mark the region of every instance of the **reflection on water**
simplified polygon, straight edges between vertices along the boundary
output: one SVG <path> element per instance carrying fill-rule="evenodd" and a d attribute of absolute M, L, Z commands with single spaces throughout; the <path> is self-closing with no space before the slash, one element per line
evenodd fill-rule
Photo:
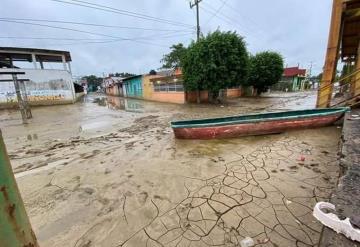
<path fill-rule="evenodd" d="M 107 105 L 106 102 L 106 98 L 104 97 L 100 97 L 102 98 L 96 98 L 92 101 L 95 103 L 96 103 L 100 106 L 106 106 Z"/>
<path fill-rule="evenodd" d="M 110 109 L 118 110 L 122 110 L 130 112 L 143 113 L 143 108 L 144 108 L 141 102 L 137 100 L 130 99 L 117 97 L 107 96 L 103 96 L 105 97 L 98 97 L 93 100 L 93 103 L 96 103 L 100 106 L 106 106 Z"/>

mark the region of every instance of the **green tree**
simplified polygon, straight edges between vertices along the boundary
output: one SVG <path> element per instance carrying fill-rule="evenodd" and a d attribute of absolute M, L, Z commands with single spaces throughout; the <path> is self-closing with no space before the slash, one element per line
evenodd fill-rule
<path fill-rule="evenodd" d="M 268 87 L 279 82 L 283 73 L 284 68 L 284 64 L 282 56 L 276 52 L 265 51 L 265 52 L 258 53 L 254 56 L 250 56 L 250 71 L 248 80 L 247 84 L 253 86 L 257 94 L 262 94 L 260 93 L 265 92 Z"/>
<path fill-rule="evenodd" d="M 134 76 L 136 75 L 131 73 L 125 72 L 118 73 L 118 72 L 114 74 L 110 74 L 109 76 L 122 77 L 124 78 Z"/>
<path fill-rule="evenodd" d="M 86 76 L 82 77 L 82 79 L 87 81 L 87 83 L 89 91 L 96 91 L 97 87 L 102 85 L 103 78 L 95 76 L 96 75 L 88 75 L 90 76 Z"/>
<path fill-rule="evenodd" d="M 169 54 L 164 55 L 160 62 L 163 63 L 162 68 L 173 69 L 180 67 L 180 64 L 182 59 L 186 53 L 186 49 L 187 50 L 182 43 L 178 43 L 180 44 L 175 44 L 170 47 L 171 51 Z"/>
<path fill-rule="evenodd" d="M 185 89 L 189 91 L 202 90 L 208 90 L 213 99 L 217 99 L 220 89 L 222 89 L 237 86 L 245 82 L 248 74 L 248 60 L 249 60 L 245 42 L 236 32 L 224 32 L 216 31 L 202 38 L 197 42 L 191 43 L 181 63 L 183 71 L 184 83 Z"/>

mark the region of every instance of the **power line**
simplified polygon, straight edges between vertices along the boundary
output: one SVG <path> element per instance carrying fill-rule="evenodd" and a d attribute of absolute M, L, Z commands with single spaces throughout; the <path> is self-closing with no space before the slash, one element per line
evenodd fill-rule
<path fill-rule="evenodd" d="M 83 33 L 100 36 L 112 38 L 120 38 L 115 36 L 98 33 L 81 30 L 70 28 L 65 27 L 55 26 L 44 24 L 34 23 L 21 21 L 17 21 L 0 19 L 0 22 L 4 22 L 21 24 L 28 25 L 38 26 L 50 28 L 65 30 L 70 31 L 78 32 Z"/>
<path fill-rule="evenodd" d="M 97 27 L 115 28 L 118 29 L 132 29 L 136 30 L 153 31 L 161 31 L 159 32 L 168 31 L 173 31 L 175 32 L 188 30 L 191 28 L 183 29 L 159 29 L 155 28 L 135 27 L 125 26 L 109 25 L 93 23 L 76 22 L 72 21 L 61 21 L 55 20 L 41 19 L 21 18 L 16 18 L 0 17 L 1 20 L 18 21 L 23 21 L 40 22 L 57 23 L 68 24 L 77 25 L 81 25 Z"/>
<path fill-rule="evenodd" d="M 130 38 L 106 39 L 98 39 L 78 38 L 72 38 L 52 37 L 33 37 L 13 36 L 0 36 L 0 39 L 10 39 L 29 40 L 63 40 L 78 41 L 82 41 L 109 42 L 125 40 L 132 40 L 145 39 L 168 38 L 193 34 L 193 32 L 188 32 L 184 33 L 180 33 L 173 35 L 168 35 L 170 34 L 164 35 L 156 35 L 137 37 Z"/>
<path fill-rule="evenodd" d="M 176 26 L 190 27 L 194 27 L 193 26 L 188 24 L 175 21 L 173 21 L 161 18 L 154 17 L 147 15 L 134 12 L 115 8 L 99 4 L 97 4 L 89 2 L 77 0 L 70 0 L 66 1 L 62 0 L 49 0 L 51 1 L 73 5 L 104 11 L 132 17 L 141 19 L 146 20 L 158 22 Z"/>
<path fill-rule="evenodd" d="M 242 29 L 246 31 L 248 36 L 253 36 L 251 37 L 263 39 L 264 38 L 260 36 L 246 27 L 239 23 L 238 21 L 231 18 L 227 16 L 222 13 L 218 13 L 218 15 L 214 14 L 216 13 L 216 9 L 211 6 L 212 5 L 206 4 L 209 7 L 202 7 L 203 10 L 211 14 L 212 14 L 219 19 L 223 20 L 225 22 L 230 25 L 236 24 Z"/>
<path fill-rule="evenodd" d="M 114 40 L 106 40 L 89 42 L 77 43 L 74 44 L 80 44 L 101 43 L 108 43 L 122 41 L 131 41 L 139 43 L 154 45 L 161 46 L 156 44 L 155 44 L 144 41 L 140 41 L 137 39 L 149 39 L 153 37 L 162 38 L 167 38 L 168 36 L 162 37 L 164 36 L 154 35 L 135 38 L 127 38 L 110 35 L 99 33 L 90 32 L 82 30 L 76 29 L 57 26 L 35 23 L 18 21 L 2 20 L 0 18 L 0 22 L 4 22 L 15 23 L 19 24 L 32 25 L 50 28 L 58 29 L 77 32 L 83 33 L 111 38 Z M 185 35 L 179 33 L 175 35 L 173 36 L 183 35 Z M 186 34 L 188 35 L 192 33 L 188 31 Z M 60 44 L 63 45 L 74 45 L 72 44 Z M 168 34 L 173 34 L 173 32 L 172 32 Z"/>
<path fill-rule="evenodd" d="M 216 14 L 217 9 L 216 9 L 209 4 L 208 3 L 204 3 L 205 6 L 208 6 L 203 9 L 218 18 L 222 20 L 231 25 L 236 24 L 237 24 L 242 27 L 241 28 L 249 30 L 241 24 L 236 20 L 231 18 L 228 16 L 221 13 Z"/>
<path fill-rule="evenodd" d="M 225 5 L 227 1 L 227 0 L 223 1 L 222 0 L 222 5 L 215 11 L 217 12 L 213 12 L 215 13 L 206 21 L 205 25 L 209 23 L 214 17 L 218 15 L 218 14 Z"/>
<path fill-rule="evenodd" d="M 267 34 L 265 30 L 258 24 L 252 19 L 251 18 L 247 16 L 243 16 L 239 11 L 235 11 L 236 8 L 232 5 L 230 5 L 227 1 L 223 0 L 218 0 L 223 3 L 225 2 L 225 6 L 232 11 L 237 15 L 244 18 L 242 19 L 246 21 L 247 21 L 253 24 L 256 28 L 258 30 L 265 34 Z"/>
<path fill-rule="evenodd" d="M 45 37 L 11 37 L 13 36 L 5 37 L 0 37 L 0 39 L 7 39 L 5 38 L 14 39 L 22 39 L 27 40 L 31 39 L 40 40 L 67 40 L 80 41 L 84 41 L 86 42 L 81 42 L 74 43 L 60 44 L 47 44 L 47 46 L 54 46 L 71 45 L 92 44 L 96 44 L 113 43 L 123 41 L 129 41 L 142 44 L 147 44 L 162 47 L 169 47 L 167 46 L 159 44 L 140 40 L 142 39 L 151 40 L 158 38 L 162 38 L 163 39 L 193 34 L 193 32 L 188 32 L 186 33 L 179 34 L 173 35 L 155 35 L 144 37 L 138 37 L 123 39 L 108 39 L 110 40 L 92 39 L 91 41 L 85 41 L 89 39 L 85 39 L 65 38 Z"/>
<path fill-rule="evenodd" d="M 105 39 L 98 39 L 80 38 L 70 38 L 52 37 L 31 37 L 13 36 L 0 36 L 0 39 L 14 39 L 31 40 L 71 40 L 84 41 L 89 40 L 98 41 L 100 40 L 105 41 Z M 108 41 L 111 41 L 115 39 L 113 39 L 108 39 Z"/>

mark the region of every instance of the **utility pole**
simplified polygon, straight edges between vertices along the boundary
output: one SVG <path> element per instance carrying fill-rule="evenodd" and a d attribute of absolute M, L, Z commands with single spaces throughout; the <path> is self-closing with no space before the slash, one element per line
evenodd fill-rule
<path fill-rule="evenodd" d="M 309 74 L 310 79 L 312 74 L 313 61 L 311 61 L 310 63 Z"/>
<path fill-rule="evenodd" d="M 197 27 L 197 41 L 199 41 L 200 35 L 200 30 L 199 15 L 199 3 L 203 0 L 194 0 L 194 3 L 190 2 L 190 6 L 191 10 L 195 5 L 196 7 L 196 11 Z"/>
<path fill-rule="evenodd" d="M 199 3 L 203 0 L 194 0 L 194 3 L 190 2 L 192 1 L 190 0 L 189 4 L 191 9 L 195 6 L 196 6 L 196 13 L 197 29 L 197 42 L 199 41 L 200 37 L 200 29 L 199 12 Z M 199 105 L 200 101 L 200 90 L 198 89 L 196 93 L 197 93 L 197 102 Z"/>

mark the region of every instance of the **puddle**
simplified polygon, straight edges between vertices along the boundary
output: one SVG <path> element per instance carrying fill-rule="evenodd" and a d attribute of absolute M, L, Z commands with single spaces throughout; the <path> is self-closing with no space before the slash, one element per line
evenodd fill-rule
<path fill-rule="evenodd" d="M 144 112 L 144 108 L 143 104 L 144 103 L 139 100 L 122 98 L 120 97 L 105 96 L 103 97 L 98 97 L 93 100 L 93 104 L 94 102 L 100 106 L 108 107 L 110 109 L 117 110 L 121 110 L 129 112 L 142 113 Z"/>
<path fill-rule="evenodd" d="M 102 122 L 97 122 L 89 123 L 81 125 L 79 129 L 81 131 L 79 132 L 94 130 L 99 129 L 110 126 L 111 124 L 111 122 L 107 121 L 100 121 Z"/>

